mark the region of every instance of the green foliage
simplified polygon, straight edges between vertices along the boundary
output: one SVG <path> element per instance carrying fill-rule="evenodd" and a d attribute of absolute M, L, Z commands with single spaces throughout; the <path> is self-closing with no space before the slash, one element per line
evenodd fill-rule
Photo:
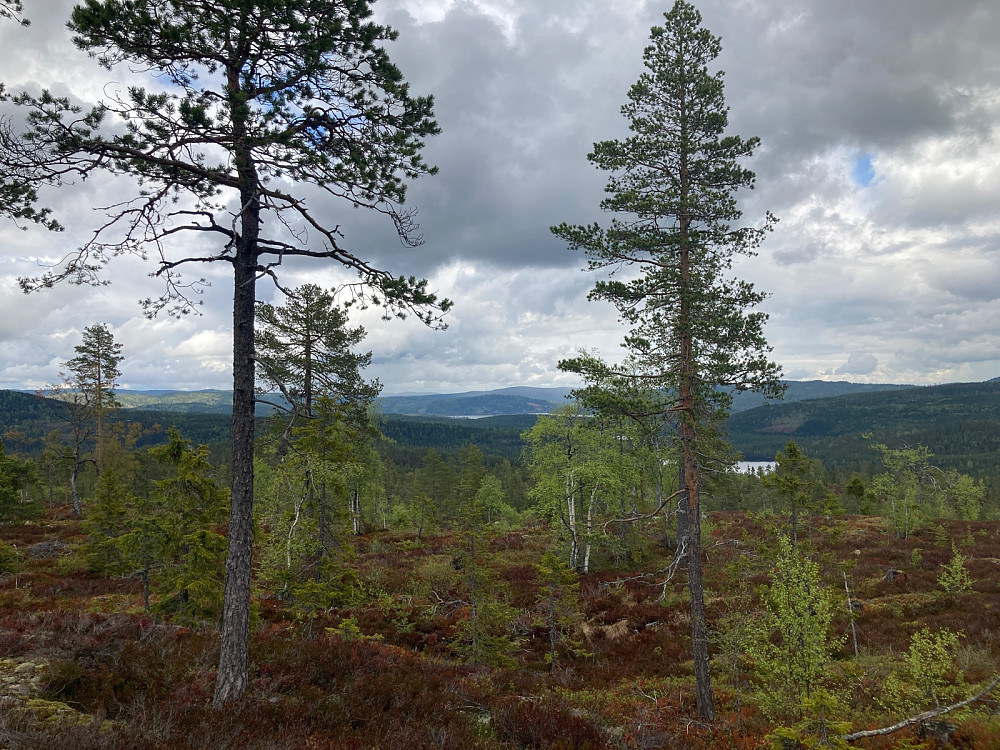
<path fill-rule="evenodd" d="M 549 645 L 546 657 L 551 669 L 555 670 L 560 655 L 570 658 L 587 657 L 592 655 L 585 650 L 583 642 L 580 638 L 580 631 L 584 618 L 579 601 L 579 584 L 576 572 L 551 550 L 546 552 L 535 566 L 540 584 L 534 625 L 544 629 L 548 637 Z"/>
<path fill-rule="evenodd" d="M 40 509 L 37 503 L 32 501 L 28 493 L 29 488 L 38 481 L 37 467 L 33 462 L 21 460 L 7 454 L 3 442 L 0 440 L 0 523 L 8 523 L 37 516 Z"/>
<path fill-rule="evenodd" d="M 482 478 L 477 494 L 477 503 L 484 511 L 486 515 L 486 522 L 504 528 L 510 528 L 518 519 L 517 512 L 506 503 L 504 489 L 500 479 L 494 475 L 488 474 Z"/>
<path fill-rule="evenodd" d="M 106 324 L 96 324 L 85 328 L 82 335 L 82 343 L 74 347 L 77 355 L 63 364 L 67 371 L 64 375 L 64 380 L 67 387 L 83 395 L 88 408 L 96 415 L 112 411 L 119 407 L 115 393 L 117 381 L 121 374 L 119 367 L 124 358 L 122 354 L 122 344 L 115 342 L 112 334 Z"/>
<path fill-rule="evenodd" d="M 868 494 L 864 481 L 860 476 L 854 474 L 845 486 L 844 490 L 844 494 L 851 499 L 851 503 L 850 512 L 862 514 L 870 512 L 866 499 Z"/>
<path fill-rule="evenodd" d="M 485 478 L 480 452 L 473 445 L 467 452 L 459 481 L 460 503 L 456 520 L 456 558 L 460 567 L 460 590 L 468 603 L 468 616 L 456 624 L 456 651 L 474 664 L 487 664 L 495 666 L 509 666 L 513 663 L 510 656 L 515 646 L 510 633 L 510 624 L 514 617 L 514 609 L 507 604 L 505 587 L 499 580 L 489 547 L 493 527 L 486 520 L 486 509 L 482 503 L 479 491 Z"/>
<path fill-rule="evenodd" d="M 130 574 L 134 569 L 135 559 L 125 552 L 132 542 L 124 542 L 122 537 L 132 530 L 136 521 L 134 511 L 139 501 L 129 490 L 127 483 L 121 479 L 117 467 L 109 467 L 99 476 L 95 494 L 83 525 L 87 538 L 82 549 L 92 571 L 118 576 Z"/>
<path fill-rule="evenodd" d="M 898 668 L 892 672 L 886 682 L 879 701 L 886 709 L 896 713 L 908 713 L 935 707 L 959 698 L 964 690 L 962 673 L 955 669 L 955 652 L 963 633 L 950 631 L 944 628 L 933 631 L 925 627 L 913 634 L 909 648 Z"/>
<path fill-rule="evenodd" d="M 417 598 L 434 603 L 446 602 L 454 599 L 454 592 L 458 587 L 460 579 L 460 573 L 454 565 L 454 558 L 449 555 L 430 555 L 419 560 L 415 565 L 413 580 L 413 593 Z"/>
<path fill-rule="evenodd" d="M 941 566 L 941 572 L 937 580 L 939 586 L 948 594 L 961 594 L 972 590 L 973 582 L 966 566 L 966 557 L 953 545 L 953 555 L 949 562 Z"/>
<path fill-rule="evenodd" d="M 778 727 L 768 736 L 774 750 L 786 750 L 790 747 L 801 748 L 830 748 L 834 750 L 846 750 L 852 746 L 839 736 L 850 732 L 851 722 L 836 718 L 845 715 L 845 707 L 831 694 L 823 689 L 817 689 L 812 695 L 803 698 L 801 708 L 802 720 L 788 727 Z"/>
<path fill-rule="evenodd" d="M 776 470 L 764 476 L 763 482 L 766 487 L 773 488 L 781 499 L 782 506 L 790 512 L 791 538 L 794 544 L 798 537 L 798 516 L 800 512 L 813 512 L 825 509 L 824 503 L 829 494 L 817 478 L 814 462 L 801 451 L 794 441 L 789 440 L 784 449 L 775 455 Z"/>
<path fill-rule="evenodd" d="M 111 463 L 99 477 L 96 494 L 84 525 L 88 535 L 83 551 L 91 569 L 110 575 L 140 578 L 147 609 L 189 621 L 214 620 L 220 612 L 226 540 L 215 528 L 224 521 L 228 508 L 228 492 L 218 484 L 205 447 L 192 448 L 176 430 L 170 430 L 170 442 L 149 451 L 165 477 L 151 481 L 148 493 L 133 494 L 117 465 Z"/>
<path fill-rule="evenodd" d="M 822 587 L 818 565 L 793 547 L 788 537 L 779 534 L 776 562 L 766 600 L 767 612 L 759 621 L 748 649 L 754 664 L 760 688 L 758 700 L 764 710 L 771 716 L 777 718 L 792 716 L 803 719 L 807 699 L 811 698 L 822 685 L 832 650 L 838 647 L 843 638 L 832 638 L 829 632 L 836 606 L 831 592 Z"/>
<path fill-rule="evenodd" d="M 24 563 L 24 555 L 13 546 L 0 540 L 0 578 L 10 575 L 17 577 L 21 571 Z"/>
<path fill-rule="evenodd" d="M 410 416 L 387 414 L 380 418 L 380 430 L 392 441 L 380 447 L 381 452 L 401 464 L 412 464 L 425 457 L 428 451 L 432 449 L 441 457 L 450 458 L 456 456 L 468 444 L 477 444 L 489 461 L 506 459 L 514 462 L 519 458 L 523 445 L 519 435 L 535 423 L 537 417 L 533 415 L 512 415 L 475 419 Z"/>
<path fill-rule="evenodd" d="M 538 510 L 550 520 L 556 538 L 567 543 L 569 565 L 583 572 L 589 572 L 591 557 L 599 545 L 611 545 L 614 541 L 599 532 L 606 521 L 613 517 L 623 518 L 646 510 L 644 498 L 657 495 L 649 486 L 658 487 L 661 468 L 657 464 L 653 478 L 642 472 L 652 455 L 646 452 L 637 457 L 627 445 L 639 445 L 625 423 L 589 414 L 580 401 L 560 408 L 552 415 L 540 417 L 533 428 L 525 432 L 525 463 L 535 485 L 528 491 Z"/>
<path fill-rule="evenodd" d="M 945 475 L 944 488 L 942 500 L 942 510 L 962 520 L 973 521 L 979 520 L 985 495 L 985 486 L 968 475 L 952 470 Z"/>
<path fill-rule="evenodd" d="M 340 623 L 335 627 L 326 629 L 328 633 L 336 635 L 346 642 L 364 641 L 380 641 L 384 637 L 380 634 L 366 635 L 362 631 L 356 619 L 352 617 L 342 619 Z"/>
<path fill-rule="evenodd" d="M 363 327 L 349 328 L 347 312 L 336 304 L 334 293 L 311 283 L 289 291 L 283 307 L 258 302 L 256 312 L 259 326 L 255 340 L 256 361 L 261 379 L 268 388 L 278 388 L 289 402 L 307 417 L 312 416 L 314 398 L 322 394 L 365 413 L 380 390 L 380 384 L 363 381 L 361 371 L 371 363 L 371 353 L 356 354 L 351 350 L 363 341 L 366 333 Z"/>

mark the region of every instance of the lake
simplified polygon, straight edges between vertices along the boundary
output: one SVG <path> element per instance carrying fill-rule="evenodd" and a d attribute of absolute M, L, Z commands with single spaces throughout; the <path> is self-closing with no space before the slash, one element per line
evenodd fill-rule
<path fill-rule="evenodd" d="M 739 461 L 736 465 L 736 470 L 740 473 L 755 473 L 759 470 L 765 471 L 765 473 L 773 471 L 775 467 L 775 461 Z"/>

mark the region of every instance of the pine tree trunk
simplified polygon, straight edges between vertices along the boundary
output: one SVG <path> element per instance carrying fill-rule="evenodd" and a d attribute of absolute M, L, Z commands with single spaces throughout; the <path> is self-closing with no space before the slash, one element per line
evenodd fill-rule
<path fill-rule="evenodd" d="M 678 400 L 682 453 L 682 479 L 686 496 L 684 525 L 686 533 L 694 667 L 696 682 L 696 705 L 699 718 L 711 722 L 715 717 L 714 697 L 712 690 L 708 646 L 707 625 L 702 574 L 699 483 L 698 461 L 696 451 L 697 418 L 696 369 L 696 354 L 694 348 L 694 322 L 690 294 L 693 287 L 689 214 L 681 213 L 679 231 L 680 238 L 679 249 L 681 291 L 678 321 L 679 345 L 679 387 Z M 680 175 L 682 195 L 686 200 L 690 181 L 686 154 L 681 157 Z M 682 132 L 687 128 L 686 113 L 681 112 Z"/>
<path fill-rule="evenodd" d="M 237 259 L 234 298 L 234 384 L 232 430 L 232 480 L 228 551 L 222 621 L 222 639 L 214 702 L 217 707 L 244 694 L 248 680 L 248 652 L 252 557 L 253 457 L 254 423 L 254 368 L 253 345 L 255 281 L 253 254 L 243 251 Z"/>
<path fill-rule="evenodd" d="M 679 501 L 677 505 L 676 518 L 676 554 L 681 556 L 682 560 L 678 564 L 679 568 L 684 566 L 683 558 L 687 555 L 686 541 L 687 527 L 686 519 L 687 517 L 687 498 L 685 472 L 685 468 L 683 460 L 680 463 L 678 471 L 679 476 L 678 479 Z"/>
<path fill-rule="evenodd" d="M 74 453 L 72 466 L 70 472 L 70 482 L 74 518 L 82 518 L 82 506 L 79 495 L 78 482 L 78 478 L 81 465 L 80 452 L 79 445 L 77 445 Z"/>

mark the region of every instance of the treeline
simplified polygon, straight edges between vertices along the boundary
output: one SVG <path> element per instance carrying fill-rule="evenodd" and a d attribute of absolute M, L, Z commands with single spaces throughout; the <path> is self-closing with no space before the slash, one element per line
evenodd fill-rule
<path fill-rule="evenodd" d="M 445 455 L 455 455 L 464 448 L 474 443 L 491 462 L 496 458 L 508 460 L 515 464 L 519 463 L 523 446 L 521 433 L 533 425 L 537 419 L 536 414 L 485 417 L 480 419 L 463 419 L 386 415 L 380 418 L 380 429 L 387 439 L 379 446 L 383 455 L 402 465 L 415 465 L 430 449 Z"/>
<path fill-rule="evenodd" d="M 25 456 L 38 457 L 44 450 L 45 437 L 53 432 L 61 433 L 67 429 L 68 421 L 66 402 L 50 397 L 0 389 L 0 433 L 8 450 Z M 166 442 L 168 428 L 175 427 L 189 440 L 197 444 L 227 444 L 230 438 L 231 416 L 227 414 L 206 414 L 166 411 L 116 410 L 108 415 L 108 424 L 138 425 L 141 432 L 136 446 L 143 447 Z"/>
<path fill-rule="evenodd" d="M 893 445 L 928 445 L 942 468 L 955 469 L 987 480 L 1000 474 L 1000 383 L 979 383 L 916 388 L 767 405 L 731 415 L 726 423 L 728 442 L 747 460 L 770 461 L 790 438 L 831 470 L 870 473 L 878 469 L 878 460 L 869 447 L 872 441 Z M 476 443 L 489 463 L 503 458 L 518 466 L 524 446 L 521 434 L 535 423 L 539 415 L 508 415 L 471 419 L 390 415 L 380 416 L 380 429 L 388 439 L 379 443 L 380 454 L 403 466 L 415 466 L 430 449 L 444 456 L 456 456 L 463 447 Z M 9 452 L 37 458 L 42 453 L 45 435 L 65 427 L 63 402 L 17 391 L 0 391 L 0 432 Z M 211 444 L 213 452 L 226 451 L 231 423 L 228 415 L 128 409 L 111 416 L 112 420 L 139 424 L 142 428 L 139 447 L 166 441 L 166 429 L 174 425 L 195 444 Z"/>

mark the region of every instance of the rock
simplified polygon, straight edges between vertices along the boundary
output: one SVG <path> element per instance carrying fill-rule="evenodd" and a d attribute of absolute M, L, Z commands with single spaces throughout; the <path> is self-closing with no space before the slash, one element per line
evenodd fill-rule
<path fill-rule="evenodd" d="M 68 548 L 66 544 L 61 541 L 56 539 L 41 542 L 31 545 L 27 548 L 27 552 L 30 557 L 36 559 L 66 554 L 68 553 Z"/>
<path fill-rule="evenodd" d="M 955 724 L 942 720 L 933 720 L 921 722 L 918 729 L 918 738 L 925 740 L 932 740 L 936 747 L 950 747 L 953 743 L 954 735 L 958 728 Z"/>

